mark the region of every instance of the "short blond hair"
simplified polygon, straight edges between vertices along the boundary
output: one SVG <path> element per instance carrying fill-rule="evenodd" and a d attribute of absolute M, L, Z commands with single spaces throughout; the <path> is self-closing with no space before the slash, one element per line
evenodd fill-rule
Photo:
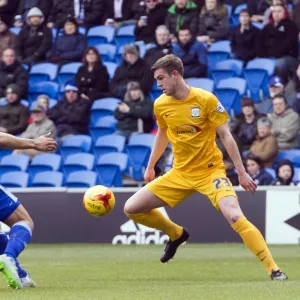
<path fill-rule="evenodd" d="M 163 57 L 156 61 L 156 63 L 152 66 L 151 70 L 154 72 L 159 69 L 164 69 L 169 75 L 173 74 L 171 73 L 176 70 L 181 76 L 183 76 L 184 70 L 183 64 L 180 58 L 172 54 L 170 54 Z"/>

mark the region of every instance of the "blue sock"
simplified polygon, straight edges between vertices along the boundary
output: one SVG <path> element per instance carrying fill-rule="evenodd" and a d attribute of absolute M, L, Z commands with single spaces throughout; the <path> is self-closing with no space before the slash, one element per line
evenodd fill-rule
<path fill-rule="evenodd" d="M 0 255 L 2 255 L 5 251 L 7 246 L 8 240 L 8 238 L 6 234 L 4 233 L 0 233 Z M 16 265 L 18 270 L 18 274 L 20 278 L 23 278 L 27 276 L 27 272 L 21 267 L 17 259 L 16 260 Z"/>
<path fill-rule="evenodd" d="M 4 253 L 9 256 L 15 259 L 16 259 L 30 241 L 31 237 L 32 231 L 27 222 L 21 221 L 22 222 L 18 222 L 12 226 L 9 235 L 9 241 L 8 241 L 6 249 Z"/>

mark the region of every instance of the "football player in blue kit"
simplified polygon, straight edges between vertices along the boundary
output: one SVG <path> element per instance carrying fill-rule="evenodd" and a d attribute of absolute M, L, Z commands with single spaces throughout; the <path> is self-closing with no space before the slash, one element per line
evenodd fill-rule
<path fill-rule="evenodd" d="M 17 289 L 36 286 L 29 274 L 23 269 L 21 267 L 17 259 L 19 255 L 30 241 L 34 225 L 32 220 L 28 213 L 16 197 L 3 187 L 0 185 L 0 221 L 7 225 L 11 228 L 9 234 L 9 238 L 3 233 L 0 234 L 0 270 L 7 279 L 10 287 Z M 57 145 L 56 141 L 46 135 L 35 139 L 30 139 L 18 138 L 5 133 L 0 133 L 0 148 L 11 149 L 33 149 L 46 152 L 52 152 L 56 150 Z"/>

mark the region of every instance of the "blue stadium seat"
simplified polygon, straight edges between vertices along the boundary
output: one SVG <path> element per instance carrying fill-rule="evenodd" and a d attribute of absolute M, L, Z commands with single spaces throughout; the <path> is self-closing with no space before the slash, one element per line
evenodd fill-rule
<path fill-rule="evenodd" d="M 113 186 L 117 187 L 121 187 L 123 185 L 122 182 L 122 174 L 125 170 L 127 166 L 128 161 L 128 157 L 127 154 L 123 153 L 110 153 L 106 154 L 103 154 L 99 159 L 96 165 L 96 168 L 98 176 L 98 183 L 109 187 Z"/>
<path fill-rule="evenodd" d="M 115 36 L 115 42 L 118 48 L 125 45 L 133 43 L 135 40 L 134 30 L 135 26 L 134 24 L 129 24 L 131 25 L 125 25 L 119 28 L 116 35 Z"/>
<path fill-rule="evenodd" d="M 42 153 L 44 154 L 39 154 L 33 157 L 33 158 L 30 165 L 29 166 L 29 170 L 30 174 L 33 179 L 36 173 L 47 171 L 57 171 L 59 170 L 61 166 L 62 160 L 61 156 L 59 154 L 51 153 Z"/>
<path fill-rule="evenodd" d="M 264 25 L 263 24 L 262 22 L 258 22 L 252 21 L 254 22 L 251 22 L 253 26 L 257 28 L 258 29 L 262 30 Z"/>
<path fill-rule="evenodd" d="M 117 120 L 112 116 L 104 116 L 104 117 L 97 118 L 99 119 L 90 127 L 90 133 L 93 138 L 94 141 L 97 141 L 98 138 L 105 135 L 109 135 L 113 133 L 116 129 Z"/>
<path fill-rule="evenodd" d="M 112 62 L 114 61 L 117 50 L 116 46 L 115 45 L 107 44 L 96 44 L 95 47 L 99 53 L 101 57 L 103 62 L 107 62 L 108 61 Z"/>
<path fill-rule="evenodd" d="M 107 69 L 110 79 L 112 79 L 118 66 L 116 63 L 110 62 L 104 62 L 103 64 Z"/>
<path fill-rule="evenodd" d="M 100 117 L 108 116 L 113 114 L 118 105 L 121 101 L 120 99 L 116 98 L 102 98 L 104 99 L 95 100 L 91 108 L 91 119 L 95 122 Z"/>
<path fill-rule="evenodd" d="M 13 150 L 9 149 L 0 149 L 0 162 L 3 156 L 4 158 L 4 156 L 12 154 Z"/>
<path fill-rule="evenodd" d="M 216 95 L 226 110 L 230 113 L 232 108 L 233 109 L 235 114 L 240 114 L 241 110 L 241 97 L 245 94 L 246 90 L 246 82 L 245 80 L 241 78 L 233 77 L 233 78 L 221 80 L 216 89 L 215 92 Z"/>
<path fill-rule="evenodd" d="M 112 152 L 122 152 L 124 151 L 126 138 L 124 136 L 118 135 L 103 135 L 105 136 L 100 136 L 96 141 L 95 145 L 93 149 L 96 156 L 98 159 L 101 155 Z"/>
<path fill-rule="evenodd" d="M 298 149 L 293 149 L 289 150 L 281 151 L 278 153 L 277 159 L 277 163 L 282 160 L 284 159 L 288 159 L 292 162 L 294 166 L 299 168 L 300 166 L 300 150 Z"/>
<path fill-rule="evenodd" d="M 48 95 L 50 98 L 55 99 L 57 98 L 58 93 L 59 89 L 59 85 L 57 83 L 48 81 L 46 81 L 42 82 L 36 83 L 30 86 L 29 91 L 29 98 L 31 101 L 35 101 L 39 95 L 44 94 Z"/>
<path fill-rule="evenodd" d="M 69 155 L 82 152 L 90 152 L 92 143 L 92 139 L 90 136 L 86 135 L 74 135 L 67 137 L 64 139 L 60 148 L 61 153 L 65 159 L 68 155 Z"/>
<path fill-rule="evenodd" d="M 121 46 L 117 51 L 117 53 L 115 55 L 115 62 L 118 64 L 116 65 L 120 65 L 122 63 L 123 59 L 124 46 Z"/>
<path fill-rule="evenodd" d="M 16 35 L 20 35 L 19 34 L 22 29 L 22 27 L 10 27 L 9 30 L 10 32 Z"/>
<path fill-rule="evenodd" d="M 8 188 L 24 188 L 28 186 L 29 176 L 29 174 L 25 172 L 21 171 L 13 171 L 11 172 L 7 172 L 1 175 L 0 184 Z"/>
<path fill-rule="evenodd" d="M 30 103 L 26 100 L 22 99 L 21 102 L 21 104 L 28 108 L 29 108 Z"/>
<path fill-rule="evenodd" d="M 146 46 L 144 42 L 145 41 L 136 41 L 135 43 L 139 48 L 140 57 L 143 58 L 144 58 L 145 54 L 147 49 L 146 50 Z"/>
<path fill-rule="evenodd" d="M 75 76 L 76 75 L 78 70 L 82 65 L 82 63 L 78 62 L 74 62 L 72 63 L 64 64 L 61 68 L 57 76 L 57 80 L 60 85 L 60 86 L 64 86 L 65 84 L 68 80 L 74 80 Z"/>
<path fill-rule="evenodd" d="M 91 171 L 94 167 L 95 163 L 95 157 L 93 154 L 87 153 L 75 153 L 77 154 L 68 155 L 65 160 L 63 166 L 65 175 L 68 176 L 71 172 L 85 170 Z"/>
<path fill-rule="evenodd" d="M 62 172 L 52 171 L 44 171 L 36 174 L 33 178 L 31 185 L 31 187 L 62 187 L 63 185 L 63 181 L 64 175 Z"/>
<path fill-rule="evenodd" d="M 128 155 L 130 172 L 135 180 L 143 180 L 143 172 L 147 165 L 150 155 L 154 140 L 155 135 L 149 134 L 136 134 L 131 137 L 127 146 L 127 153 Z"/>
<path fill-rule="evenodd" d="M 223 60 L 229 59 L 231 52 L 231 47 L 230 42 L 229 40 L 226 40 L 222 41 L 218 41 L 213 43 L 210 47 L 207 56 L 208 54 L 208 65 L 209 69 L 214 69 L 217 63 Z"/>
<path fill-rule="evenodd" d="M 245 78 L 247 82 L 247 85 L 250 91 L 252 100 L 255 101 L 261 101 L 264 96 L 268 96 L 268 81 L 270 76 L 274 74 L 275 62 L 273 59 L 263 58 L 257 58 L 248 62 L 246 67 L 243 72 Z"/>
<path fill-rule="evenodd" d="M 115 28 L 111 26 L 97 26 L 90 28 L 87 34 L 88 40 L 88 45 L 91 46 L 95 46 L 99 44 L 112 43 L 115 33 Z"/>
<path fill-rule="evenodd" d="M 240 77 L 243 69 L 243 61 L 235 59 L 226 59 L 228 60 L 221 61 L 217 63 L 214 70 L 212 70 L 212 77 L 216 85 L 218 85 L 218 84 L 221 80 L 226 79 L 233 77 Z"/>
<path fill-rule="evenodd" d="M 54 99 L 49 99 L 49 108 L 51 108 L 56 105 L 58 101 Z M 30 108 L 30 109 L 34 109 L 33 108 L 37 103 L 37 101 L 33 101 L 32 103 L 31 101 Z"/>
<path fill-rule="evenodd" d="M 295 173 L 293 179 L 294 181 L 299 182 L 300 182 L 300 168 L 296 168 L 294 169 Z"/>
<path fill-rule="evenodd" d="M 187 79 L 186 82 L 187 84 L 194 87 L 203 89 L 210 92 L 213 92 L 214 88 L 214 83 L 211 79 L 203 78 L 189 78 L 191 79 Z"/>
<path fill-rule="evenodd" d="M 246 4 L 242 4 L 238 5 L 235 9 L 234 12 L 231 17 L 231 22 L 232 26 L 235 26 L 239 24 L 240 23 L 239 21 L 239 17 L 240 11 L 241 11 L 248 8 L 248 5 Z"/>
<path fill-rule="evenodd" d="M 152 88 L 150 93 L 150 97 L 153 102 L 160 96 L 163 94 L 161 93 L 163 93 L 161 88 L 159 87 L 158 86 L 156 81 L 155 81 Z"/>
<path fill-rule="evenodd" d="M 39 83 L 42 81 L 52 81 L 56 78 L 58 70 L 58 66 L 57 64 L 49 63 L 40 63 L 33 65 L 29 73 L 29 85 L 36 84 L 34 83 Z"/>
<path fill-rule="evenodd" d="M 77 171 L 70 173 L 66 181 L 66 186 L 70 188 L 87 188 L 96 185 L 97 179 L 97 173 L 92 171 Z"/>
<path fill-rule="evenodd" d="M 57 28 L 53 27 L 51 28 L 52 34 L 52 42 L 54 45 L 57 35 L 58 31 Z"/>
<path fill-rule="evenodd" d="M 30 157 L 28 155 L 22 154 L 13 154 L 2 157 L 0 164 L 0 174 L 3 174 L 7 172 L 18 171 L 26 171 L 28 167 L 30 161 Z"/>
<path fill-rule="evenodd" d="M 265 169 L 273 178 L 274 180 L 276 177 L 276 173 L 274 169 L 270 168 L 265 168 Z"/>

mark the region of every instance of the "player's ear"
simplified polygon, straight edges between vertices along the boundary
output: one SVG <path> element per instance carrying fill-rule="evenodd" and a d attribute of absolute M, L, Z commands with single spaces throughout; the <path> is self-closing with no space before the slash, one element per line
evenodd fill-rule
<path fill-rule="evenodd" d="M 179 72 L 177 70 L 173 70 L 172 75 L 177 79 L 179 75 Z"/>

